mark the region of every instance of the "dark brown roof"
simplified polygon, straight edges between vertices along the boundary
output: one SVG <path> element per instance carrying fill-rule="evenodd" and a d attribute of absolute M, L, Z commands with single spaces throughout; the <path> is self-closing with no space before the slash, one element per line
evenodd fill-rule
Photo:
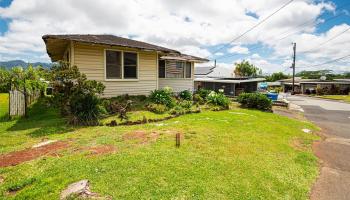
<path fill-rule="evenodd" d="M 167 53 L 180 53 L 178 51 L 163 47 L 143 42 L 135 40 L 120 37 L 112 35 L 94 35 L 86 34 L 82 35 L 78 34 L 70 34 L 68 35 L 45 35 L 42 37 L 45 42 L 49 39 L 67 40 L 72 41 L 83 42 L 97 44 L 109 45 L 125 47 L 126 47 L 149 50 L 161 51 Z"/>

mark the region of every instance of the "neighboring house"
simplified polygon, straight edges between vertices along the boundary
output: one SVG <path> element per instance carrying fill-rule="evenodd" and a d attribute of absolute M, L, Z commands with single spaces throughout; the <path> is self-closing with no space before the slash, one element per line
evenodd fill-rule
<path fill-rule="evenodd" d="M 194 67 L 195 63 L 207 62 L 209 60 L 193 56 L 183 54 L 178 51 L 162 47 L 147 43 L 115 36 L 111 35 L 43 35 L 43 39 L 46 45 L 47 52 L 53 62 L 61 60 L 69 62 L 72 65 L 76 65 L 82 73 L 86 74 L 88 79 L 102 82 L 106 87 L 104 93 L 104 97 L 111 97 L 124 94 L 137 95 L 148 95 L 150 91 L 168 86 L 172 88 L 175 92 L 179 92 L 183 90 L 189 90 L 193 91 L 194 79 Z"/>
<path fill-rule="evenodd" d="M 315 94 L 316 92 L 316 88 L 318 88 L 330 90 L 335 88 L 339 88 L 339 93 L 342 93 L 347 94 L 350 90 L 350 80 L 348 79 L 337 79 L 330 81 L 331 80 L 311 79 L 303 79 L 300 77 L 295 77 L 295 91 L 296 93 L 309 94 Z M 292 89 L 292 78 L 288 79 L 279 80 L 279 82 L 281 82 L 283 89 L 284 92 L 290 92 Z"/>
<path fill-rule="evenodd" d="M 195 90 L 202 88 L 210 90 L 218 91 L 219 89 L 223 89 L 225 94 L 231 96 L 238 96 L 240 93 L 245 92 L 256 92 L 258 88 L 258 83 L 266 80 L 263 78 L 245 78 L 225 77 L 221 77 L 211 76 L 213 73 L 215 67 L 198 67 L 196 68 L 195 69 L 195 75 L 194 86 Z"/>

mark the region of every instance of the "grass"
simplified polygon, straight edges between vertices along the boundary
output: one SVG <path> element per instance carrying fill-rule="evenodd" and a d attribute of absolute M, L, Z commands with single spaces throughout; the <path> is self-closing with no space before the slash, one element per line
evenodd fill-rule
<path fill-rule="evenodd" d="M 0 124 L 0 154 L 30 147 L 44 139 L 71 140 L 71 147 L 60 153 L 60 157 L 48 156 L 14 166 L 0 169 L 0 174 L 5 180 L 0 186 L 0 199 L 57 199 L 61 191 L 71 183 L 85 178 L 90 181 L 92 191 L 118 199 L 307 199 L 310 188 L 318 174 L 317 158 L 312 154 L 311 143 L 319 137 L 301 132 L 303 128 L 318 130 L 312 123 L 289 119 L 272 113 L 241 109 L 216 112 L 207 111 L 197 114 L 191 114 L 158 123 L 130 126 L 109 127 L 105 126 L 75 128 L 67 126 L 53 108 L 43 108 L 40 101 L 32 107 L 29 120 L 14 120 Z M 91 156 L 85 151 L 76 150 L 98 145 L 114 145 L 118 151 L 112 154 Z M 123 139 L 124 134 L 134 133 L 141 130 L 147 134 L 158 133 L 160 137 L 155 141 L 143 142 Z M 175 132 L 179 132 L 183 135 L 180 149 L 175 147 Z"/>
<path fill-rule="evenodd" d="M 325 95 L 323 96 L 319 96 L 317 97 L 328 99 L 338 100 L 342 100 L 342 101 L 350 103 L 350 95 Z"/>
<path fill-rule="evenodd" d="M 8 93 L 0 93 L 0 119 L 5 118 L 8 114 Z"/>
<path fill-rule="evenodd" d="M 132 111 L 134 112 L 130 112 L 127 114 L 129 118 L 128 120 L 134 122 L 139 120 L 143 120 L 144 118 L 144 116 L 147 120 L 152 119 L 163 119 L 163 118 L 171 116 L 169 113 L 160 114 L 156 114 L 148 111 Z M 101 120 L 101 123 L 104 124 L 110 123 L 113 119 L 114 120 L 118 123 L 119 123 L 123 122 L 118 118 L 118 115 L 116 115 L 114 116 L 108 117 Z"/>

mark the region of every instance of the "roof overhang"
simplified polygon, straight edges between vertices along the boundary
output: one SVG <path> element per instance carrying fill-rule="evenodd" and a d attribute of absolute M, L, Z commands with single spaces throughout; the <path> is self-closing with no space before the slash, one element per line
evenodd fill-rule
<path fill-rule="evenodd" d="M 55 62 L 63 59 L 64 52 L 65 52 L 70 42 L 71 41 L 66 40 L 50 38 L 43 38 L 46 45 L 46 50 L 52 62 Z"/>
<path fill-rule="evenodd" d="M 177 55 L 165 55 L 160 57 L 160 59 L 166 60 L 170 60 L 185 61 L 198 63 L 202 63 L 209 62 L 209 60 L 204 58 L 201 58 L 193 56 L 181 54 Z"/>
<path fill-rule="evenodd" d="M 262 82 L 266 80 L 263 78 L 256 78 L 240 80 L 233 80 L 223 79 L 207 78 L 195 78 L 194 81 L 197 82 L 207 82 L 224 83 L 240 83 L 257 82 Z"/>

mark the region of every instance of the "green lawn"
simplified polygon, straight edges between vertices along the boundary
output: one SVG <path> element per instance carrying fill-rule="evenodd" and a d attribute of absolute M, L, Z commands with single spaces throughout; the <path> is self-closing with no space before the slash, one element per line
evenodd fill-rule
<path fill-rule="evenodd" d="M 317 130 L 311 123 L 298 121 L 270 113 L 243 109 L 215 112 L 207 111 L 197 114 L 190 114 L 162 122 L 142 125 L 109 127 L 105 126 L 75 128 L 66 126 L 64 120 L 59 117 L 53 108 L 45 108 L 38 103 L 32 107 L 29 120 L 16 120 L 0 123 L 0 154 L 31 147 L 45 138 L 69 141 L 71 147 L 59 153 L 61 156 L 47 156 L 12 167 L 0 168 L 0 175 L 5 181 L 0 184 L 0 199 L 57 199 L 60 193 L 68 184 L 83 179 L 90 180 L 92 191 L 111 196 L 115 199 L 308 199 L 308 193 L 318 174 L 318 162 L 311 149 L 312 142 L 319 138 L 311 134 L 305 134 L 301 129 L 305 128 Z M 84 149 L 99 145 L 114 145 L 117 151 L 111 154 L 90 156 Z M 142 131 L 149 136 L 156 134 L 160 136 L 156 139 L 145 142 L 134 139 L 125 139 L 124 135 Z M 181 148 L 175 148 L 175 132 L 183 134 Z M 8 194 L 8 189 L 18 188 L 15 194 Z"/>
<path fill-rule="evenodd" d="M 322 96 L 318 96 L 322 98 L 337 100 L 340 100 L 350 103 L 350 95 L 326 95 Z"/>
<path fill-rule="evenodd" d="M 8 94 L 6 93 L 0 93 L 0 119 L 1 119 L 7 116 L 8 112 Z"/>

